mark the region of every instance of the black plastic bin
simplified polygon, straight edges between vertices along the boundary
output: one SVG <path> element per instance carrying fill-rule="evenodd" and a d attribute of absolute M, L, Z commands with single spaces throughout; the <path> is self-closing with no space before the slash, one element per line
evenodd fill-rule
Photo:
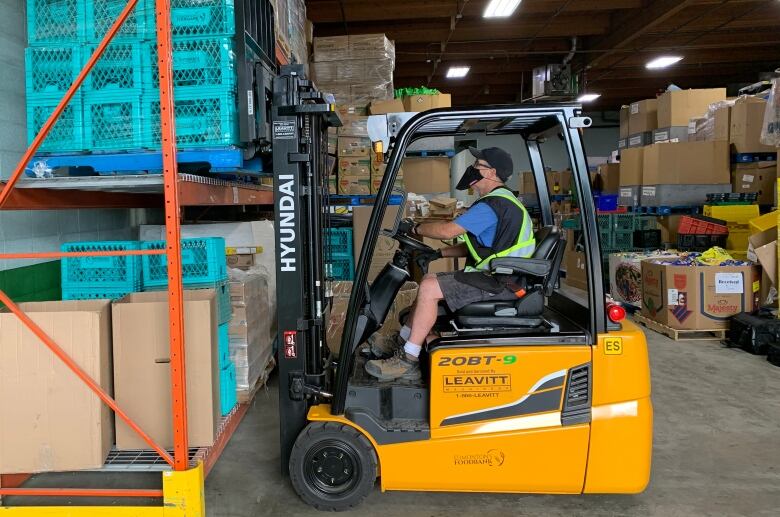
<path fill-rule="evenodd" d="M 715 246 L 725 248 L 728 235 L 702 234 L 678 234 L 678 240 L 677 245 L 678 249 L 685 251 L 705 251 Z"/>

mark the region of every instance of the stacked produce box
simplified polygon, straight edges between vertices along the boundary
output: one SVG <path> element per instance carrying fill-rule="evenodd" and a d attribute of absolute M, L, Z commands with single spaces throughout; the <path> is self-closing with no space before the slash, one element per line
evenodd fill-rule
<path fill-rule="evenodd" d="M 41 148 L 45 152 L 61 152 L 160 149 L 160 112 L 154 0 L 139 0 L 137 5 L 101 57 Z M 183 148 L 192 148 L 238 144 L 234 37 L 236 33 L 233 0 L 173 0 L 171 4 L 177 144 Z M 126 4 L 125 0 L 28 0 L 28 30 L 30 47 L 26 50 L 28 131 L 28 140 L 32 140 Z"/>

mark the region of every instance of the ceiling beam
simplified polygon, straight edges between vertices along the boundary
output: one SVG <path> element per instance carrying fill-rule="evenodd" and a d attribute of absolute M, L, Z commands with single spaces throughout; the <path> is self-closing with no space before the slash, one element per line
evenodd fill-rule
<path fill-rule="evenodd" d="M 604 54 L 586 57 L 586 64 L 590 67 L 596 66 L 606 57 L 612 54 L 612 50 L 626 47 L 642 35 L 664 23 L 693 3 L 693 0 L 654 0 L 645 8 L 628 12 L 616 18 L 612 25 L 608 35 L 588 48 L 595 50 L 603 50 Z"/>

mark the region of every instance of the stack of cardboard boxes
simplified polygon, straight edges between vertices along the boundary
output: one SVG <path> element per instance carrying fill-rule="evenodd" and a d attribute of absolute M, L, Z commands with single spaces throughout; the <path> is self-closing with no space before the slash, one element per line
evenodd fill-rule
<path fill-rule="evenodd" d="M 773 187 L 776 176 L 776 162 L 772 160 L 731 165 L 732 154 L 772 152 L 777 150 L 759 143 L 766 101 L 755 97 L 742 97 L 733 101 L 727 101 L 725 88 L 700 90 L 683 90 L 666 92 L 657 99 L 643 100 L 621 109 L 621 126 L 619 184 L 619 204 L 629 206 L 695 206 L 704 204 L 707 193 L 742 192 L 757 192 L 761 204 L 773 204 Z"/>
<path fill-rule="evenodd" d="M 357 35 L 314 38 L 313 43 L 314 54 L 311 66 L 313 78 L 321 91 L 333 94 L 338 104 L 360 106 L 366 106 L 373 101 L 393 98 L 393 75 L 395 60 L 395 48 L 393 43 L 386 38 L 384 34 L 363 34 Z"/>

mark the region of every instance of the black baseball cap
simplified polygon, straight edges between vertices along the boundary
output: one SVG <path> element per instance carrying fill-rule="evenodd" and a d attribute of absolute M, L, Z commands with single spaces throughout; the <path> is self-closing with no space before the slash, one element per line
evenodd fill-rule
<path fill-rule="evenodd" d="M 504 150 L 496 147 L 486 148 L 481 150 L 470 146 L 469 151 L 475 158 L 484 161 L 496 170 L 497 176 L 504 182 L 508 180 L 513 174 L 513 162 L 511 156 Z M 466 190 L 473 184 L 483 178 L 477 169 L 472 168 L 468 168 L 456 186 L 456 190 Z"/>

